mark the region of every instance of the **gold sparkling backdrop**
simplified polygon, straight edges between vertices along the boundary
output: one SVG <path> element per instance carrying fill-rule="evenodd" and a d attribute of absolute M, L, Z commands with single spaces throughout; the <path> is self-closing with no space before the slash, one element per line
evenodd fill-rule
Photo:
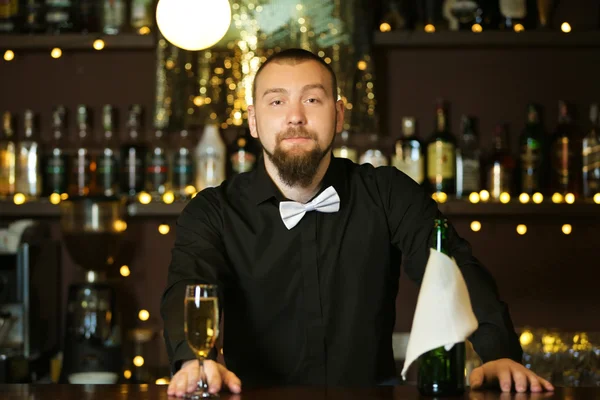
<path fill-rule="evenodd" d="M 358 0 L 232 0 L 232 21 L 229 31 L 217 46 L 203 51 L 191 52 L 177 48 L 160 36 L 157 51 L 155 123 L 157 128 L 175 130 L 202 125 L 208 121 L 217 121 L 222 128 L 245 126 L 247 117 L 247 105 L 252 103 L 252 81 L 261 63 L 274 52 L 291 47 L 299 47 L 316 53 L 332 66 L 338 81 L 338 94 L 346 106 L 345 129 L 361 132 L 374 132 L 377 128 L 373 65 L 369 54 L 357 54 L 355 43 L 355 16 L 359 11 Z"/>

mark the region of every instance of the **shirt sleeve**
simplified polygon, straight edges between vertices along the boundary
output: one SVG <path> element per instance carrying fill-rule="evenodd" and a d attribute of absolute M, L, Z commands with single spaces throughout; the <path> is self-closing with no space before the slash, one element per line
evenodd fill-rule
<path fill-rule="evenodd" d="M 437 204 L 426 192 L 423 188 L 406 175 L 394 168 L 379 168 L 376 172 L 377 176 L 376 181 L 386 213 L 392 244 L 402 252 L 404 259 L 404 270 L 411 280 L 420 285 L 422 281 L 429 254 L 429 239 L 433 229 L 434 218 L 446 218 L 438 209 Z M 448 219 L 448 247 L 451 254 L 455 259 L 467 285 L 474 313 L 479 323 L 478 328 L 469 339 L 484 363 L 501 358 L 510 358 L 517 362 L 522 362 L 522 350 L 509 313 L 508 307 L 500 298 L 495 280 L 486 268 L 473 256 L 470 244 L 459 235 Z"/>
<path fill-rule="evenodd" d="M 187 344 L 184 331 L 184 298 L 186 285 L 193 284 L 216 284 L 219 288 L 219 304 L 221 309 L 223 304 L 223 285 L 229 270 L 222 239 L 222 222 L 217 189 L 206 189 L 191 200 L 182 212 L 177 221 L 176 228 L 176 236 L 170 264 L 168 271 L 167 284 L 161 300 L 161 314 L 164 324 L 164 338 L 173 374 L 179 369 L 183 361 L 197 358 Z M 208 358 L 216 359 L 216 352 L 214 348 Z"/>

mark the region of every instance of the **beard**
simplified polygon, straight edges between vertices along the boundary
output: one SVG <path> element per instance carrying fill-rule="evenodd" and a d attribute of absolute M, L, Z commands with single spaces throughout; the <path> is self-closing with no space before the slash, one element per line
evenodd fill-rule
<path fill-rule="evenodd" d="M 291 128 L 284 132 L 277 135 L 276 144 L 273 154 L 269 151 L 261 144 L 265 153 L 277 169 L 280 178 L 287 186 L 298 186 L 304 188 L 308 187 L 312 183 L 321 162 L 334 145 L 335 134 L 330 143 L 324 150 L 319 147 L 316 134 L 307 130 L 303 127 Z M 308 138 L 314 141 L 315 145 L 311 150 L 298 152 L 293 149 L 287 151 L 282 148 L 281 144 L 283 140 L 293 138 Z"/>

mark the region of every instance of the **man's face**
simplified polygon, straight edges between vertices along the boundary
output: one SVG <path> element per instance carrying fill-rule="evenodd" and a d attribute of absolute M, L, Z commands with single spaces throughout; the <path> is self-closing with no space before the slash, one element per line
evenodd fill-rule
<path fill-rule="evenodd" d="M 337 94 L 332 93 L 332 82 L 328 71 L 316 61 L 305 61 L 295 64 L 281 64 L 273 62 L 264 67 L 256 81 L 255 94 L 255 104 L 249 107 L 249 125 L 252 136 L 259 139 L 267 156 L 276 166 L 283 181 L 289 185 L 309 186 L 321 161 L 330 151 L 335 134 L 341 131 L 343 122 L 343 103 L 336 100 Z"/>

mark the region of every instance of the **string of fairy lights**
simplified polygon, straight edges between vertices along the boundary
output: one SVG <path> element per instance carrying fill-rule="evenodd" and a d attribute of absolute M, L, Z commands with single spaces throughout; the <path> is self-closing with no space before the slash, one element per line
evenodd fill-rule
<path fill-rule="evenodd" d="M 499 195 L 498 200 L 492 199 L 490 194 L 486 189 L 479 192 L 473 192 L 465 199 L 454 199 L 454 201 L 467 202 L 476 207 L 477 204 L 495 204 L 499 206 L 518 203 L 523 204 L 539 205 L 545 203 L 572 205 L 578 203 L 590 203 L 586 200 L 577 200 L 576 196 L 572 193 L 562 194 L 557 192 L 549 196 L 549 201 L 543 194 L 538 192 L 531 195 L 527 193 L 522 193 L 517 197 L 511 196 L 508 192 L 504 192 Z M 141 206 L 148 205 L 152 203 L 160 203 L 166 205 L 170 205 L 174 203 L 176 199 L 175 195 L 171 190 L 164 193 L 159 201 L 153 200 L 153 198 L 148 192 L 142 191 L 137 195 L 136 202 Z M 48 197 L 48 201 L 53 205 L 57 205 L 62 201 L 66 201 L 69 197 L 67 193 L 53 193 Z M 442 204 L 448 202 L 449 198 L 447 194 L 443 192 L 437 192 L 431 196 L 437 203 Z M 24 204 L 30 200 L 23 193 L 18 193 L 13 196 L 13 204 L 20 205 Z M 157 226 L 157 231 L 162 235 L 166 235 L 170 233 L 170 225 L 166 223 L 162 223 Z M 187 197 L 184 201 L 191 199 L 197 194 L 196 188 L 190 185 L 185 188 L 185 192 Z M 127 225 L 125 221 L 117 220 L 113 228 L 118 232 L 122 232 L 127 229 Z M 479 232 L 482 226 L 479 221 L 473 221 L 471 225 L 472 231 Z M 527 231 L 527 226 L 520 223 L 517 227 L 517 233 L 524 235 Z M 562 232 L 567 235 L 572 233 L 572 226 L 568 224 L 562 225 Z M 592 199 L 595 204 L 600 204 L 600 193 L 596 193 Z M 129 276 L 129 269 L 125 269 L 125 273 L 121 270 L 123 276 Z"/>
<path fill-rule="evenodd" d="M 532 203 L 538 205 L 544 203 L 544 197 L 542 193 L 536 192 L 530 196 L 528 193 L 521 193 L 518 197 L 518 202 L 522 204 Z M 572 193 L 563 194 L 556 192 L 550 198 L 551 203 L 556 204 L 565 204 L 570 205 L 576 203 L 576 196 Z M 491 198 L 489 191 L 484 190 L 470 193 L 467 201 L 472 204 L 485 203 L 489 203 Z M 516 203 L 508 192 L 502 192 L 498 197 L 498 201 L 493 201 L 494 204 L 505 204 Z M 443 204 L 448 201 L 448 197 L 446 193 L 442 192 L 432 193 L 432 197 L 438 204 Z M 471 222 L 470 229 L 474 232 L 479 232 L 482 228 L 482 223 L 476 220 Z M 518 224 L 515 231 L 522 236 L 528 232 L 527 224 Z M 562 234 L 569 235 L 573 232 L 573 228 L 571 224 L 563 224 L 561 228 Z M 593 203 L 600 204 L 600 193 L 596 193 L 593 198 Z"/>

